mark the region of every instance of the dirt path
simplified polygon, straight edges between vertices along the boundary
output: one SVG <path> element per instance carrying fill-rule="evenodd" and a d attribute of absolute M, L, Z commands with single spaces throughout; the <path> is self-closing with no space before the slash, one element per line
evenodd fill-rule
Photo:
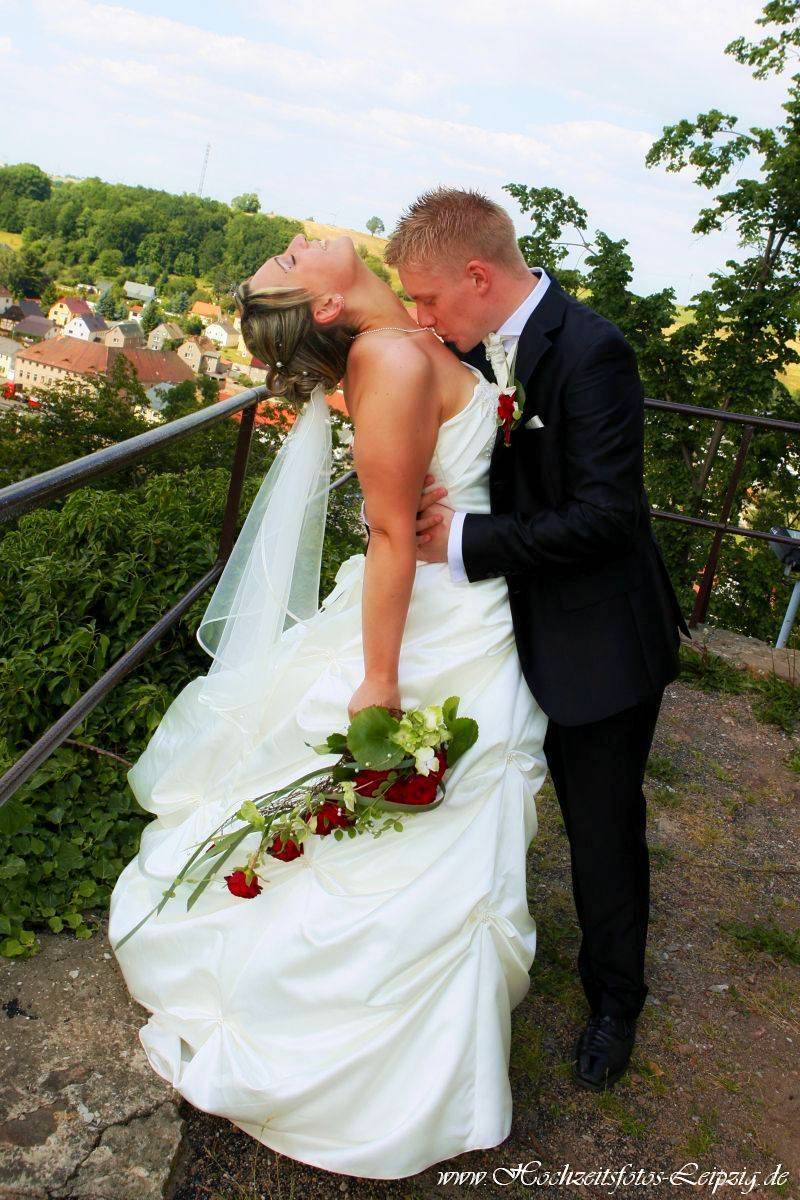
<path fill-rule="evenodd" d="M 788 765 L 800 741 L 756 720 L 748 695 L 707 694 L 677 681 L 668 688 L 652 752 L 647 784 L 652 871 L 652 901 L 648 959 L 649 998 L 639 1025 L 632 1069 L 614 1090 L 601 1096 L 578 1091 L 569 1080 L 569 1058 L 587 1011 L 574 967 L 578 941 L 569 877 L 568 845 L 550 784 L 538 796 L 540 831 L 529 852 L 529 902 L 538 924 L 539 943 L 528 995 L 514 1012 L 511 1071 L 515 1119 L 509 1139 L 495 1150 L 464 1155 L 404 1181 L 374 1182 L 330 1175 L 276 1155 L 231 1125 L 183 1104 L 189 1165 L 174 1200 L 290 1200 L 294 1197 L 412 1200 L 446 1193 L 586 1197 L 617 1195 L 656 1197 L 749 1195 L 800 1198 L 800 969 L 770 930 L 798 931 L 800 775 Z M 539 1160 L 549 1171 L 615 1171 L 632 1163 L 626 1186 L 582 1184 L 575 1178 L 561 1186 L 533 1186 L 532 1174 L 515 1181 L 503 1169 Z M 689 1178 L 709 1170 L 745 1173 L 742 1183 L 679 1187 L 665 1178 L 691 1162 L 699 1165 Z M 790 1174 L 781 1187 L 763 1185 L 780 1161 Z M 660 1172 L 666 1180 L 649 1186 L 633 1184 L 635 1173 Z M 468 1172 L 460 1181 L 439 1182 L 443 1171 Z M 754 938 L 763 948 L 746 948 Z"/>

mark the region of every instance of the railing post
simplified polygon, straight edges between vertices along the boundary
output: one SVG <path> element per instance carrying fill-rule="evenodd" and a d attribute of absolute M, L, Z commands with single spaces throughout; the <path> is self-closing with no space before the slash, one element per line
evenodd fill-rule
<path fill-rule="evenodd" d="M 724 530 L 720 529 L 715 532 L 709 552 L 700 586 L 689 622 L 689 628 L 695 628 L 698 623 L 704 622 L 708 611 Z M 718 519 L 721 525 L 727 525 L 754 430 L 753 426 L 747 425 L 744 429 L 734 468 L 725 495 Z"/>
<path fill-rule="evenodd" d="M 245 473 L 250 451 L 256 410 L 257 405 L 252 405 L 242 412 L 241 417 L 224 516 L 221 530 L 217 561 L 226 562 L 233 548 L 235 523 L 239 511 Z"/>

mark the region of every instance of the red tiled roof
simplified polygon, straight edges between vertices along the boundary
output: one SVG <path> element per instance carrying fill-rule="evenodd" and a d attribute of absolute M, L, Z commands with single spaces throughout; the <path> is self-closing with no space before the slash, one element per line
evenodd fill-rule
<path fill-rule="evenodd" d="M 73 316 L 88 314 L 92 312 L 91 308 L 85 300 L 79 297 L 69 296 L 64 296 L 59 299 L 58 303 L 62 303 L 66 305 Z"/>
<path fill-rule="evenodd" d="M 78 375 L 103 374 L 109 371 L 117 355 L 122 354 L 131 362 L 141 382 L 148 385 L 163 382 L 177 383 L 194 378 L 193 371 L 173 352 L 130 347 L 119 349 L 70 337 L 62 337 L 47 340 L 19 352 L 17 361 L 30 361 L 60 368 Z"/>
<path fill-rule="evenodd" d="M 191 313 L 200 316 L 221 317 L 221 307 L 217 304 L 200 301 L 196 301 L 191 308 Z"/>
<path fill-rule="evenodd" d="M 164 382 L 178 383 L 194 378 L 194 374 L 189 366 L 173 351 L 158 351 L 144 348 L 126 347 L 120 351 L 132 364 L 141 382 L 151 384 Z"/>
<path fill-rule="evenodd" d="M 274 425 L 279 423 L 281 416 L 291 426 L 296 419 L 297 415 L 293 410 L 286 408 L 279 408 L 279 399 L 267 399 L 259 402 L 256 409 L 254 422 L 256 426 L 263 425 Z M 337 391 L 326 396 L 327 403 L 332 408 L 348 416 L 341 391 Z M 226 399 L 233 395 L 237 392 L 224 392 L 220 394 L 220 399 Z M 241 412 L 231 414 L 236 421 L 241 421 Z"/>

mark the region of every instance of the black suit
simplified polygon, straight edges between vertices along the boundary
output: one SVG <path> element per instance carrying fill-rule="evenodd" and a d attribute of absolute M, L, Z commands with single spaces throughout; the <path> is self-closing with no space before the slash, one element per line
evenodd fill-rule
<path fill-rule="evenodd" d="M 591 1010 L 637 1016 L 645 1000 L 644 957 L 649 905 L 649 871 L 642 780 L 664 687 L 678 675 L 679 627 L 688 632 L 652 530 L 643 477 L 643 394 L 634 352 L 617 327 L 566 293 L 552 276 L 549 288 L 525 325 L 518 344 L 515 372 L 526 392 L 522 419 L 506 447 L 499 429 L 490 464 L 490 514 L 466 514 L 461 535 L 464 566 L 469 581 L 505 575 L 521 668 L 533 695 L 549 718 L 545 752 L 570 841 L 574 897 L 583 935 L 578 964 Z M 463 358 L 494 379 L 481 342 Z M 543 421 L 543 428 L 523 427 L 534 413 Z"/>

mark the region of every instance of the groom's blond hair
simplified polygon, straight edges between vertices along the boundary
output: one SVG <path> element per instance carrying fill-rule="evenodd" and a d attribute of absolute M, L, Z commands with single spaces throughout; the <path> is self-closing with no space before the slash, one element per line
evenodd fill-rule
<path fill-rule="evenodd" d="M 423 193 L 412 203 L 401 217 L 386 246 L 384 261 L 395 268 L 406 266 L 415 268 L 437 264 L 462 267 L 472 258 L 482 259 L 515 272 L 527 269 L 511 218 L 504 208 L 476 190 L 440 186 Z"/>

